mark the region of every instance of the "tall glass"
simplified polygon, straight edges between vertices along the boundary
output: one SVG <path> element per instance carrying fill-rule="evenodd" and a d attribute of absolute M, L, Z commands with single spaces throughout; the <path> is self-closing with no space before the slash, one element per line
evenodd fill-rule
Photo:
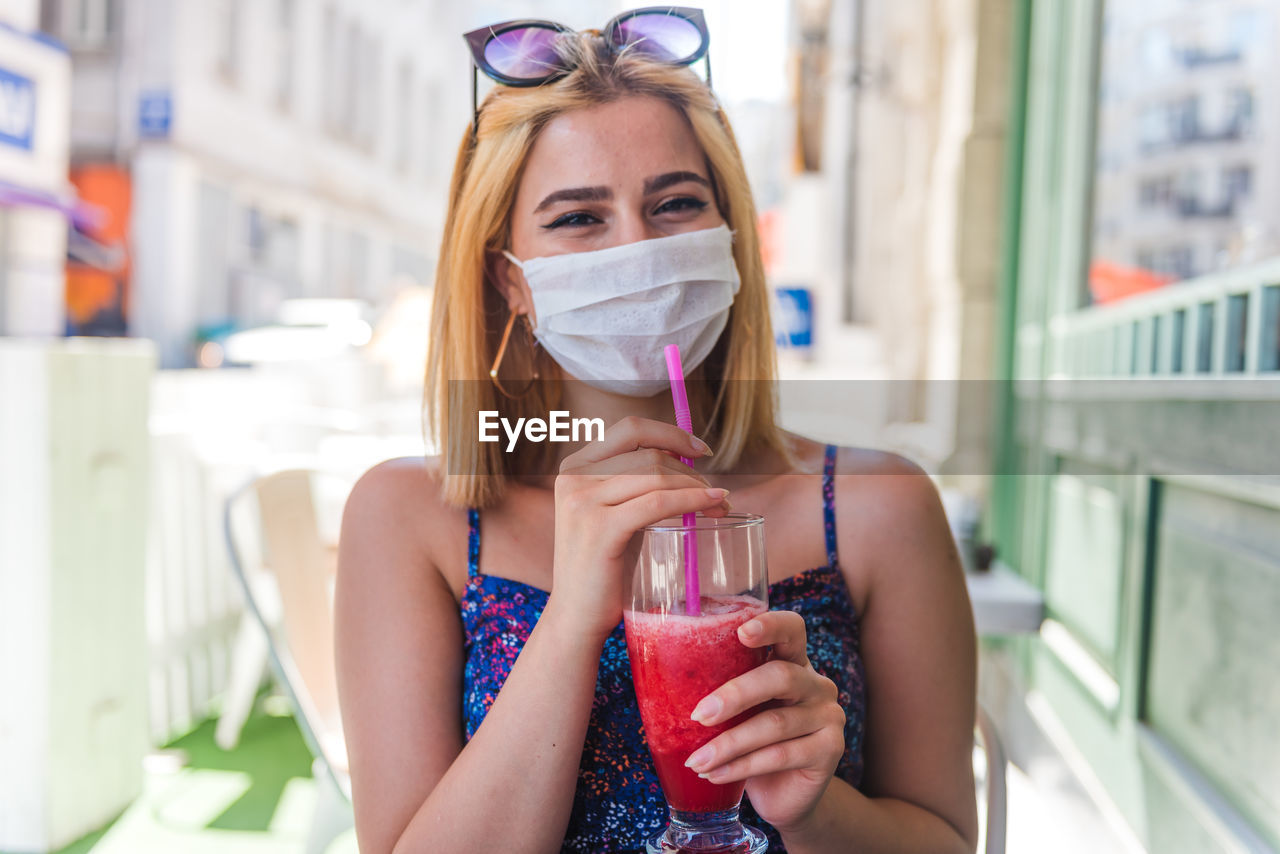
<path fill-rule="evenodd" d="M 706 781 L 684 765 L 690 754 L 714 737 L 749 717 L 754 709 L 715 726 L 705 726 L 689 718 L 697 703 L 724 683 L 762 664 L 768 655 L 764 649 L 747 648 L 737 637 L 738 626 L 767 610 L 767 581 L 762 516 L 732 513 L 723 518 L 697 517 L 691 526 L 676 519 L 645 528 L 632 588 L 630 607 L 624 611 L 627 646 L 644 729 L 670 815 L 669 828 L 646 845 L 649 853 L 697 852 L 703 854 L 761 854 L 769 845 L 761 831 L 740 824 L 739 809 L 745 783 L 717 785 Z M 695 553 L 700 597 L 692 609 L 686 593 L 686 567 Z"/>

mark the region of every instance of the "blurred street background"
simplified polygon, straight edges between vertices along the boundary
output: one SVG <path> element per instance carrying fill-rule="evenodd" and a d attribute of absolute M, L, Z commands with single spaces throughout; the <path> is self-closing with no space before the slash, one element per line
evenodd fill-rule
<path fill-rule="evenodd" d="M 1280 847 L 1280 237 L 1280 0 L 704 0 L 715 91 L 731 119 L 754 187 L 780 351 L 783 425 L 823 440 L 893 449 L 919 462 L 938 483 L 966 563 L 982 641 L 980 696 L 1007 753 L 1007 850 L 1026 854 L 1276 852 Z M 497 21 L 540 17 L 587 29 L 632 6 L 615 0 L 0 0 L 0 852 L 354 852 L 334 707 L 325 590 L 307 587 L 305 568 L 326 578 L 346 488 L 378 460 L 422 453 L 421 394 L 436 259 L 451 170 L 470 112 L 471 63 L 461 33 Z M 985 752 L 984 803 L 992 799 L 991 751 Z"/>

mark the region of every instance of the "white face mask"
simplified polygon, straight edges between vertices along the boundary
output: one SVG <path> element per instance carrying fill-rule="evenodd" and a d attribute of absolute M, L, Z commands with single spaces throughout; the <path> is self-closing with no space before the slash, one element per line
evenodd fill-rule
<path fill-rule="evenodd" d="M 597 388 L 624 395 L 649 398 L 669 387 L 663 347 L 678 344 L 685 370 L 690 372 L 707 357 L 724 329 L 740 280 L 732 252 L 732 233 L 726 225 L 599 250 L 536 258 L 521 262 L 507 251 L 503 253 L 522 269 L 531 290 L 536 317 L 535 338 L 568 374 Z"/>

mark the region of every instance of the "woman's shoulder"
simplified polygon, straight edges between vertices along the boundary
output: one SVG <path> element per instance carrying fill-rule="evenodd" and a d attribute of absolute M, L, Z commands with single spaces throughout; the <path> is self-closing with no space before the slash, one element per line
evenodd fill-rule
<path fill-rule="evenodd" d="M 348 501 L 348 507 L 372 506 L 380 511 L 399 514 L 410 513 L 418 517 L 426 510 L 443 510 L 447 508 L 441 497 L 441 471 L 440 458 L 435 456 L 415 456 L 389 459 L 378 463 L 363 473 L 352 488 Z"/>
<path fill-rule="evenodd" d="M 855 599 L 863 606 L 882 581 L 909 582 L 918 572 L 928 574 L 939 558 L 955 550 L 935 482 L 920 465 L 897 453 L 873 448 L 837 445 L 833 490 L 838 554 Z M 824 461 L 827 444 L 794 436 L 795 456 L 806 466 Z M 911 560 L 912 567 L 902 565 L 907 552 L 927 560 Z"/>
<path fill-rule="evenodd" d="M 911 530 L 915 536 L 940 528 L 949 534 L 937 488 L 932 477 L 918 464 L 897 452 L 854 446 L 837 446 L 834 485 L 837 517 L 845 529 L 855 529 L 860 542 L 866 543 L 868 538 L 881 539 L 891 532 L 894 536 Z"/>
<path fill-rule="evenodd" d="M 877 598 L 877 592 L 924 598 L 941 589 L 951 589 L 962 574 L 958 554 L 937 486 L 931 476 L 918 464 L 897 453 L 861 448 L 841 448 L 837 468 L 836 497 L 839 525 L 838 538 L 841 555 L 855 555 L 859 565 L 859 575 L 864 579 L 866 603 Z"/>
<path fill-rule="evenodd" d="M 884 450 L 835 444 L 836 456 L 835 475 L 920 475 L 928 478 L 923 468 L 902 455 Z M 823 471 L 827 448 L 832 447 L 834 443 L 827 443 L 789 432 L 784 432 L 800 471 Z"/>
<path fill-rule="evenodd" d="M 419 564 L 426 562 L 438 567 L 449 564 L 442 550 L 450 547 L 457 538 L 448 534 L 466 523 L 466 510 L 448 505 L 442 494 L 442 468 L 440 458 L 435 456 L 416 456 L 390 459 L 372 466 L 357 480 L 348 497 L 343 522 L 343 537 L 366 542 L 373 538 L 384 548 Z"/>

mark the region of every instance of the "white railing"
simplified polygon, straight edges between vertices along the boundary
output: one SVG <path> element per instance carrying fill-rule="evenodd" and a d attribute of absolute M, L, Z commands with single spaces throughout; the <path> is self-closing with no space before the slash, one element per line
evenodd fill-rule
<path fill-rule="evenodd" d="M 422 452 L 416 400 L 384 399 L 370 365 L 357 361 L 320 368 L 313 365 L 290 370 L 163 371 L 156 376 L 150 422 L 152 439 L 152 478 L 146 589 L 150 672 L 150 722 L 152 743 L 161 744 L 213 713 L 228 683 L 232 645 L 244 609 L 221 535 L 224 499 L 253 476 L 295 466 L 330 469 L 353 477 L 381 458 Z M 335 540 L 341 502 L 331 503 L 322 522 Z"/>
<path fill-rule="evenodd" d="M 143 566 L 148 455 L 146 413 L 156 354 L 148 341 L 100 339 L 0 339 L 0 850 L 41 851 L 59 849 L 114 817 L 142 790 L 142 759 L 147 747 L 145 637 L 143 627 Z"/>
<path fill-rule="evenodd" d="M 1216 378 L 1280 377 L 1280 262 L 1280 258 L 1175 284 L 1113 304 L 1091 307 L 1054 318 L 1048 326 L 1048 375 L 1052 378 L 1111 378 L 1152 377 L 1192 381 Z M 1037 343 L 1029 340 L 1031 330 L 1020 331 L 1019 346 Z"/>

